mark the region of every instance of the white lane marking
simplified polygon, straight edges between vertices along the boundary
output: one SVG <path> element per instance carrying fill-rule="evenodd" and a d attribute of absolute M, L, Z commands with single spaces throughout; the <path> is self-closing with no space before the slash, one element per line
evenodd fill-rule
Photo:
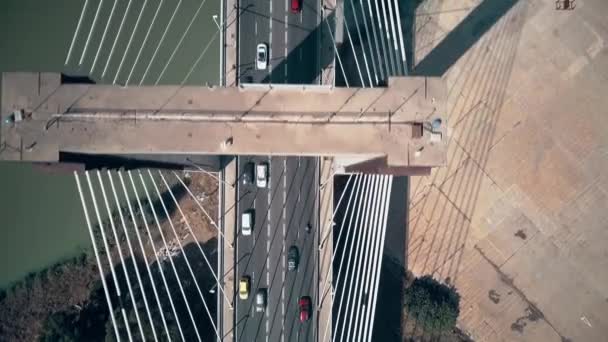
<path fill-rule="evenodd" d="M 270 247 L 271 234 L 270 232 L 271 228 L 271 224 L 270 220 L 271 216 L 271 192 L 272 186 L 271 171 L 271 159 L 269 155 L 268 160 L 269 175 L 268 178 L 268 187 L 267 198 L 268 204 L 267 227 L 267 249 L 266 272 L 266 277 L 267 291 L 270 292 L 270 253 L 269 255 Z M 266 341 L 269 341 L 269 310 L 265 310 L 266 321 L 265 323 L 266 337 Z"/>
<path fill-rule="evenodd" d="M 269 13 L 269 30 L 268 47 L 269 45 L 268 52 L 268 72 L 269 76 L 271 75 L 272 69 L 272 51 L 273 49 L 271 45 L 272 45 L 272 26 L 274 18 L 273 17 L 273 10 L 272 12 L 273 6 L 273 1 L 271 0 L 269 2 L 270 6 Z M 269 78 L 269 83 L 271 83 L 270 77 Z M 270 156 L 269 159 L 270 161 Z"/>
<path fill-rule="evenodd" d="M 255 34 L 257 37 L 258 29 L 257 20 L 255 23 Z"/>

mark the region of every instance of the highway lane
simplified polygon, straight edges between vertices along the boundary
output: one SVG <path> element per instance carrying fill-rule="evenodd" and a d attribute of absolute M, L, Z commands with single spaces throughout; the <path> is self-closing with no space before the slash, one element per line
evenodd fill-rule
<path fill-rule="evenodd" d="M 259 189 L 252 185 L 239 184 L 239 223 L 241 213 L 250 208 L 254 209 L 256 213 L 253 234 L 245 237 L 240 234 L 240 224 L 237 230 L 236 260 L 237 284 L 241 275 L 249 275 L 252 279 L 251 293 L 248 300 L 237 299 L 235 312 L 237 325 L 237 340 L 246 341 L 309 341 L 313 339 L 315 330 L 315 313 L 308 323 L 299 323 L 298 299 L 304 295 L 310 296 L 315 304 L 316 296 L 316 217 L 316 191 L 318 162 L 317 158 L 279 157 L 242 157 L 239 161 L 239 175 L 243 174 L 245 164 L 249 161 L 258 162 L 270 162 L 270 187 L 266 189 Z M 300 252 L 300 264 L 297 272 L 287 272 L 287 252 L 290 245 L 296 245 Z M 266 288 L 268 295 L 267 309 L 264 313 L 255 312 L 254 303 L 255 294 L 258 288 Z M 304 229 L 309 221 L 314 227 L 309 235 Z"/>
<path fill-rule="evenodd" d="M 320 13 L 320 0 L 301 0 L 302 11 L 298 13 L 292 13 L 290 0 L 240 0 L 239 45 L 239 77 L 241 83 L 312 83 L 317 79 L 319 66 L 318 60 L 319 56 L 317 30 Z M 256 52 L 256 46 L 260 43 L 267 43 L 269 50 L 269 64 L 267 70 L 256 70 L 255 64 Z"/>

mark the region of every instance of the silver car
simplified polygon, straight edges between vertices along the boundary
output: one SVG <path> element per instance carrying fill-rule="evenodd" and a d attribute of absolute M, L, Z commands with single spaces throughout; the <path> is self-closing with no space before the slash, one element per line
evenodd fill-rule
<path fill-rule="evenodd" d="M 257 292 L 255 298 L 255 308 L 256 312 L 264 312 L 267 305 L 267 296 L 266 289 L 262 288 L 259 288 Z"/>
<path fill-rule="evenodd" d="M 256 54 L 256 69 L 260 70 L 264 70 L 267 68 L 268 62 L 268 48 L 267 44 L 263 43 L 261 43 L 257 45 Z"/>

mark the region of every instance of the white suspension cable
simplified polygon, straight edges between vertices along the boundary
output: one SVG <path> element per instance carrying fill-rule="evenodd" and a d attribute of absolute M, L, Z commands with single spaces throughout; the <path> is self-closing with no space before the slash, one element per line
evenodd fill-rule
<path fill-rule="evenodd" d="M 336 290 L 340 282 L 340 277 L 342 273 L 342 269 L 344 261 L 344 258 L 348 249 L 346 247 L 348 243 L 352 241 L 350 238 L 351 234 L 354 230 L 352 224 L 353 218 L 356 213 L 355 206 L 359 211 L 362 196 L 359 196 L 359 190 L 363 187 L 363 183 L 367 177 L 364 175 L 360 175 L 354 187 L 351 191 L 355 191 L 353 209 L 350 213 L 350 216 L 348 210 L 345 212 L 342 218 L 342 224 L 340 229 L 342 232 L 344 223 L 348 217 L 349 222 L 347 228 L 347 234 L 343 245 L 341 249 L 337 243 L 334 249 L 332 259 L 339 248 L 342 252 L 340 259 L 339 267 L 336 279 L 336 284 L 333 286 L 331 302 L 332 310 L 333 312 L 333 306 L 335 299 Z M 324 332 L 322 341 L 326 341 L 326 337 L 329 330 L 329 324 L 327 324 Z M 333 269 L 333 260 L 331 266 Z"/>
<path fill-rule="evenodd" d="M 83 63 L 84 58 L 88 49 L 88 48 L 92 34 L 95 28 L 97 20 L 98 20 L 99 13 L 103 3 L 103 0 L 101 0 L 99 4 L 98 5 L 96 12 L 94 16 L 93 23 L 92 23 L 88 34 L 87 37 L 83 51 L 79 60 L 79 65 L 82 65 Z"/>
<path fill-rule="evenodd" d="M 149 37 L 151 31 L 154 25 L 161 8 L 163 4 L 163 0 L 160 0 L 159 4 L 156 10 L 152 20 L 149 26 L 143 41 L 141 45 L 131 69 L 124 86 L 128 86 L 132 76 L 135 68 L 139 61 L 142 51 L 146 44 Z"/>
<path fill-rule="evenodd" d="M 369 243 L 366 239 L 366 233 L 368 230 L 368 222 L 369 222 L 371 202 L 376 185 L 376 176 L 370 175 L 369 187 L 365 199 L 364 209 L 361 215 L 362 218 L 358 227 L 359 231 L 358 246 L 355 252 L 355 258 L 352 267 L 351 279 L 348 293 L 345 314 L 345 319 L 343 319 L 343 327 L 340 336 L 340 341 L 350 341 L 351 327 L 354 320 L 354 313 L 356 309 L 357 299 L 357 290 L 359 286 L 360 273 L 362 269 L 361 264 L 361 258 L 365 248 Z M 346 334 L 346 340 L 343 339 L 344 334 Z M 353 305 L 351 307 L 351 301 Z"/>
<path fill-rule="evenodd" d="M 368 43 L 368 48 L 374 75 L 375 84 L 378 85 L 379 81 L 377 68 L 378 68 L 374 59 L 374 50 L 368 26 L 367 19 L 366 19 L 363 7 L 363 0 L 359 0 L 358 2 L 360 6 L 361 10 L 360 16 L 361 15 L 365 32 L 366 40 Z M 351 0 L 351 5 L 353 8 L 353 13 L 355 17 L 355 20 L 357 20 L 356 17 L 357 10 L 352 3 L 353 0 Z M 377 65 L 379 66 L 380 61 Z"/>
<path fill-rule="evenodd" d="M 330 25 L 329 24 L 327 18 L 323 21 L 327 24 L 328 32 L 332 41 L 332 44 L 334 48 L 335 53 L 339 63 L 340 68 L 342 72 L 345 83 L 347 88 L 349 88 L 349 85 L 348 80 L 345 73 L 342 62 L 340 58 L 339 54 L 334 37 L 332 33 L 332 30 Z"/>
<path fill-rule="evenodd" d="M 209 318 L 214 332 L 220 341 L 221 337 L 218 331 L 211 313 L 210 312 L 202 291 L 199 285 L 186 253 L 181 242 L 181 239 L 175 228 L 161 194 L 154 178 L 150 170 L 147 170 L 149 177 L 152 181 L 157 195 L 160 200 L 166 218 L 169 223 L 179 247 L 184 257 L 184 260 L 189 270 L 204 307 Z M 194 243 L 200 248 L 200 246 L 178 202 L 168 184 L 163 177 L 163 181 L 183 219 L 185 222 L 195 242 Z M 206 262 L 213 274 L 213 269 L 208 261 L 204 252 L 200 249 Z M 161 176 L 163 175 L 158 171 Z"/>
<path fill-rule="evenodd" d="M 149 280 L 152 287 L 162 321 L 165 331 L 167 339 L 171 342 L 171 339 L 167 323 L 165 317 L 164 312 L 152 274 L 152 271 L 150 267 L 150 262 L 148 262 L 143 242 L 139 233 L 136 217 L 132 208 L 131 203 L 125 183 L 121 172 L 119 170 L 118 174 L 126 201 L 128 206 L 129 212 L 133 220 L 133 225 L 148 274 Z M 148 232 L 145 215 L 142 209 L 144 209 L 139 204 L 140 212 L 143 220 L 146 225 L 146 228 Z M 162 270 L 158 258 L 156 258 L 159 270 L 162 275 Z M 156 256 L 156 251 L 150 238 L 150 240 L 153 250 Z M 133 186 L 135 196 L 137 197 L 138 195 Z M 168 289 L 166 294 L 170 295 Z M 138 202 L 139 203 L 139 198 L 137 198 Z"/>
<path fill-rule="evenodd" d="M 108 261 L 108 263 L 112 276 L 119 303 L 121 307 L 121 311 L 127 332 L 129 341 L 132 341 L 132 337 L 129 326 L 125 311 L 121 303 L 122 299 L 120 288 L 118 284 L 117 277 L 115 273 L 114 266 L 111 256 L 111 252 L 109 247 L 107 241 L 98 207 L 96 198 L 90 178 L 88 171 L 85 171 L 85 175 L 89 188 L 92 200 L 94 205 L 94 209 L 98 222 L 100 229 L 105 250 Z"/>
<path fill-rule="evenodd" d="M 157 79 L 154 85 L 158 85 L 167 68 L 172 61 L 176 53 L 180 47 L 191 28 L 194 22 L 197 18 L 203 5 L 205 4 L 206 0 L 202 0 L 201 3 L 197 9 L 197 10 L 193 16 L 186 29 L 183 33 L 181 37 L 162 70 Z"/>
<path fill-rule="evenodd" d="M 193 199 L 194 201 L 214 227 L 215 227 L 217 231 L 222 237 L 223 238 L 227 240 L 225 236 L 217 224 L 211 217 L 198 200 L 185 183 L 181 179 L 177 174 L 177 173 L 173 171 L 174 176 L 178 179 L 182 185 Z"/>
<path fill-rule="evenodd" d="M 344 225 L 346 221 L 346 216 L 349 212 L 351 201 L 353 197 L 353 194 L 358 193 L 359 188 L 362 177 L 359 173 L 355 177 L 355 182 L 353 183 L 353 187 L 350 191 L 349 198 L 346 209 L 344 213 L 342 221 L 340 227 L 336 244 L 333 249 L 331 258 L 330 265 L 333 265 L 333 262 L 338 249 L 339 243 L 341 240 L 342 233 L 344 230 Z M 327 287 L 330 283 L 330 274 L 332 267 L 330 267 L 325 275 L 322 290 L 320 293 L 319 304 L 320 306 L 324 299 Z M 348 183 L 343 192 L 344 195 L 348 190 Z M 348 232 L 346 238 L 348 241 Z M 355 199 L 357 196 L 355 194 Z M 333 227 L 329 229 L 333 229 Z M 332 220 L 333 223 L 333 217 Z"/>
<path fill-rule="evenodd" d="M 384 60 L 386 71 L 386 80 L 394 73 L 391 69 L 389 62 L 387 51 L 385 35 L 383 31 L 382 18 L 381 19 L 380 9 L 378 4 L 378 0 L 374 0 L 376 16 L 378 28 L 379 35 L 382 47 L 381 49 Z M 372 0 L 367 0 L 370 1 Z"/>
<path fill-rule="evenodd" d="M 143 6 L 140 9 L 135 25 L 132 31 L 126 47 L 124 51 L 118 68 L 113 79 L 112 85 L 116 84 L 117 79 L 119 74 L 122 69 L 123 64 L 132 43 L 134 36 L 137 31 L 142 15 L 145 11 L 146 5 L 147 7 L 147 1 L 149 0 L 144 0 Z"/>
<path fill-rule="evenodd" d="M 97 177 L 99 185 L 101 189 L 104 202 L 112 231 L 118 252 L 127 286 L 136 318 L 141 336 L 143 341 L 145 341 L 145 336 L 139 315 L 129 275 L 127 270 L 125 261 L 119 239 L 114 222 L 107 197 L 104 184 L 99 170 L 97 170 Z M 120 210 L 119 206 L 117 209 Z"/>
<path fill-rule="evenodd" d="M 365 246 L 361 251 L 361 258 L 357 263 L 360 268 L 357 273 L 354 298 L 353 303 L 352 319 L 349 320 L 349 326 L 347 332 L 347 340 L 352 341 L 358 338 L 356 331 L 360 328 L 360 310 L 366 306 L 363 300 L 364 296 L 368 291 L 365 283 L 365 279 L 370 263 L 370 257 L 373 253 L 373 237 L 377 231 L 376 220 L 376 211 L 381 177 L 377 175 L 373 175 L 373 191 L 371 195 L 371 203 L 368 209 L 369 217 L 366 221 L 364 226 L 365 230 L 363 239 L 365 242 Z M 361 322 L 362 325 L 368 322 Z M 353 327 L 351 329 L 351 323 L 353 323 Z M 352 333 L 352 340 L 350 339 Z"/>
<path fill-rule="evenodd" d="M 376 253 L 376 247 L 375 242 L 380 234 L 380 206 L 381 198 L 384 193 L 384 182 L 385 176 L 378 176 L 378 182 L 373 201 L 372 214 L 373 219 L 370 223 L 368 227 L 370 231 L 367 239 L 369 240 L 370 248 L 369 252 L 366 256 L 363 268 L 362 276 L 361 295 L 360 294 L 361 304 L 357 309 L 355 325 L 355 329 L 353 332 L 353 339 L 360 341 L 362 340 L 362 330 L 370 324 L 374 324 L 363 318 L 359 312 L 364 311 L 368 308 L 370 303 L 369 299 L 372 289 L 370 287 L 370 276 L 371 270 L 379 266 L 375 264 L 374 257 Z"/>
<path fill-rule="evenodd" d="M 193 315 L 180 277 L 174 262 L 173 258 L 170 254 L 170 249 L 161 227 L 160 222 L 146 184 L 143 178 L 141 171 L 138 171 L 138 175 L 143 186 L 145 194 L 151 209 L 153 217 L 163 242 L 164 247 L 168 254 L 168 258 L 181 294 L 196 335 L 199 342 L 202 341 Z M 166 210 L 162 197 L 159 192 L 158 198 L 164 210 Z M 170 218 L 167 213 L 167 219 L 174 231 L 174 228 Z M 177 240 L 181 250 L 181 244 L 179 241 L 179 237 L 176 233 Z M 184 259 L 189 267 L 185 253 L 184 254 Z M 156 189 L 156 185 L 153 179 L 151 179 L 154 186 Z M 195 283 L 198 290 L 198 285 L 195 279 Z"/>
<path fill-rule="evenodd" d="M 115 8 L 117 4 L 118 0 L 114 0 L 114 2 L 112 6 L 110 15 L 106 23 L 103 34 L 94 58 L 91 68 L 89 73 L 91 74 L 94 72 L 99 55 L 102 47 L 105 41 L 106 35 L 114 14 Z"/>
<path fill-rule="evenodd" d="M 393 43 L 394 50 L 396 54 L 396 60 L 399 55 L 399 46 L 397 42 L 397 36 L 395 28 L 395 18 L 394 18 L 392 2 L 391 0 L 388 0 L 387 3 L 389 14 L 391 30 L 392 43 Z M 399 75 L 403 74 L 400 67 L 403 65 L 397 60 L 396 61 L 396 65 Z"/>
<path fill-rule="evenodd" d="M 137 263 L 136 256 L 132 247 L 131 240 L 128 233 L 122 209 L 119 201 L 111 172 L 108 169 L 107 174 L 110 181 L 111 188 L 113 193 L 116 207 L 119 211 L 121 223 L 125 236 L 131 257 L 132 262 L 138 282 L 146 311 L 149 321 L 150 325 L 153 335 L 155 341 L 158 341 L 158 339 L 154 325 L 154 323 L 149 306 L 146 295 L 142 280 L 141 281 L 140 271 Z M 133 304 L 135 311 L 137 307 L 134 302 Z M 129 199 L 126 193 L 125 194 L 126 198 L 129 203 Z M 135 217 L 132 215 L 133 222 L 135 222 Z M 132 298 L 135 297 L 131 294 Z"/>
<path fill-rule="evenodd" d="M 170 304 L 182 341 L 185 341 L 185 339 L 179 318 L 168 285 L 166 278 L 163 271 L 162 264 L 152 238 L 152 235 L 145 217 L 143 219 L 147 234 L 154 253 L 158 269 L 162 279 Z M 140 197 L 134 182 L 131 171 L 127 171 L 131 184 L 134 193 L 137 200 L 138 206 L 143 216 L 144 209 L 141 203 Z M 151 201 L 150 203 L 151 207 L 152 205 Z M 169 334 L 167 331 L 167 337 Z M 143 184 L 143 178 L 142 181 Z"/>
<path fill-rule="evenodd" d="M 76 39 L 79 33 L 84 16 L 85 13 L 87 8 L 88 2 L 90 0 L 85 0 L 77 25 L 76 29 L 73 35 L 72 41 L 71 41 L 65 61 L 64 60 L 64 65 L 67 65 L 71 56 Z"/>
<path fill-rule="evenodd" d="M 408 75 L 408 70 L 406 60 L 406 53 L 404 45 L 403 33 L 401 23 L 401 17 L 400 13 L 399 2 L 398 0 L 394 0 L 394 3 L 397 20 L 400 47 L 402 54 L 401 53 L 401 58 L 403 65 L 404 75 Z"/>
<path fill-rule="evenodd" d="M 374 252 L 371 256 L 372 269 L 366 271 L 366 288 L 370 289 L 372 293 L 368 292 L 367 303 L 363 309 L 361 315 L 362 322 L 365 322 L 363 329 L 358 331 L 356 335 L 359 341 L 366 341 L 365 338 L 370 325 L 373 325 L 373 322 L 369 320 L 369 315 L 370 309 L 375 309 L 371 307 L 371 298 L 376 290 L 375 285 L 371 280 L 373 274 L 375 274 L 376 270 L 382 266 L 377 264 L 377 257 L 379 250 L 379 244 L 382 232 L 382 223 L 387 190 L 388 182 L 388 176 L 382 176 L 382 182 L 380 190 L 380 195 L 378 201 L 378 208 L 376 224 L 376 233 L 372 242 Z"/>
<path fill-rule="evenodd" d="M 343 307 L 346 289 L 346 285 L 350 283 L 349 290 L 352 286 L 352 282 L 349 281 L 349 277 L 352 264 L 352 258 L 354 250 L 358 248 L 354 244 L 361 242 L 361 238 L 357 238 L 360 234 L 359 222 L 361 217 L 361 210 L 367 194 L 369 193 L 370 181 L 369 176 L 364 176 L 364 189 L 358 203 L 358 209 L 352 214 L 356 216 L 354 226 L 349 226 L 353 231 L 354 235 L 351 241 L 351 247 L 347 248 L 349 252 L 346 269 L 346 273 L 343 279 L 342 290 L 340 291 L 336 290 L 336 294 L 340 293 L 340 298 L 338 306 L 338 312 L 336 316 L 336 323 L 333 335 L 332 342 L 335 342 L 337 335 L 339 331 L 338 324 L 344 321 L 340 319 Z M 336 289 L 338 287 L 340 279 L 337 279 Z M 342 337 L 338 340 L 341 341 Z"/>
<path fill-rule="evenodd" d="M 187 218 L 183 212 L 180 206 L 169 185 L 161 171 L 158 172 L 163 182 L 174 202 L 185 224 L 188 229 L 190 234 L 197 243 L 195 243 L 202 255 L 214 278 L 219 285 L 219 280 L 218 276 L 211 265 L 206 254 L 198 242 L 198 239 L 195 234 Z M 225 293 L 223 287 L 218 286 L 226 301 L 232 309 L 232 305 L 228 297 Z"/>
<path fill-rule="evenodd" d="M 105 280 L 105 274 L 103 270 L 102 264 L 97 247 L 95 242 L 95 238 L 93 230 L 89 216 L 87 207 L 78 175 L 76 171 L 74 171 L 74 174 L 76 181 L 79 194 L 85 217 L 86 222 L 90 237 L 92 243 L 95 256 L 98 267 L 99 273 L 107 303 L 115 336 L 117 341 L 121 341 L 120 336 L 117 326 L 114 314 L 114 309 L 110 299 L 110 296 L 107 284 Z"/>
<path fill-rule="evenodd" d="M 337 212 L 338 211 L 343 198 L 347 191 L 352 178 L 353 174 L 350 174 L 347 180 L 347 182 L 336 206 L 334 209 L 331 219 L 326 225 L 324 230 L 320 230 L 320 232 L 327 231 L 324 233 L 324 237 L 321 240 L 319 249 L 322 249 L 326 240 L 329 236 L 333 229 L 334 219 Z M 352 198 L 352 193 L 351 191 L 349 198 L 349 204 L 350 202 L 350 198 Z M 357 178 L 358 174 L 357 176 L 354 178 Z"/>
<path fill-rule="evenodd" d="M 343 18 L 348 38 L 351 48 L 355 62 L 359 76 L 361 83 L 361 87 L 365 88 L 365 83 L 363 79 L 362 73 L 358 60 L 356 52 L 354 47 L 354 43 L 350 34 L 350 32 L 346 18 L 345 16 L 344 18 Z"/>
<path fill-rule="evenodd" d="M 139 83 L 140 87 L 142 85 L 145 80 L 146 77 L 153 62 L 156 57 L 160 47 L 164 41 L 165 38 L 168 31 L 172 24 L 176 14 L 183 0 L 179 0 L 179 1 L 173 12 L 171 17 L 159 41 L 153 54 Z"/>
<path fill-rule="evenodd" d="M 382 232 L 379 251 L 378 249 L 379 257 L 377 262 L 378 266 L 382 264 L 383 254 L 386 232 L 386 228 L 388 216 L 388 212 L 390 205 L 390 195 L 392 187 L 393 176 L 389 176 L 389 183 L 387 191 L 387 198 L 386 203 L 384 207 L 384 216 L 382 228 Z M 376 271 L 373 286 L 375 290 L 373 295 L 372 306 L 371 304 L 372 312 L 370 322 L 374 321 L 376 301 L 377 299 L 379 278 L 380 274 L 380 266 Z M 371 338 L 373 331 L 373 324 L 371 325 L 367 338 L 367 341 L 371 340 Z"/>
<path fill-rule="evenodd" d="M 387 49 L 385 51 L 389 58 L 391 65 L 392 74 L 395 75 L 399 72 L 396 69 L 394 60 L 394 56 L 390 47 L 391 47 L 391 35 L 390 26 L 388 22 L 388 15 L 386 9 L 386 5 L 385 0 L 381 0 L 382 16 L 383 16 L 384 26 L 386 34 Z"/>
<path fill-rule="evenodd" d="M 114 41 L 111 48 L 110 53 L 106 61 L 106 63 L 104 69 L 102 73 L 102 78 L 105 77 L 108 67 L 113 55 L 118 39 L 119 38 L 123 28 L 126 18 L 128 15 L 132 2 L 132 0 L 129 0 L 127 7 L 124 14 L 123 15 L 120 25 Z"/>
<path fill-rule="evenodd" d="M 357 33 L 359 41 L 361 45 L 361 50 L 364 60 L 365 67 L 367 72 L 368 80 L 371 88 L 374 88 L 374 82 L 372 82 L 370 69 L 368 63 L 365 51 L 365 45 L 361 35 L 361 32 L 357 18 L 356 11 L 354 6 L 352 3 L 353 0 L 347 0 L 350 4 L 354 19 Z M 377 80 L 377 77 L 374 73 L 374 75 Z"/>
<path fill-rule="evenodd" d="M 208 42 L 203 50 L 196 60 L 193 64 L 189 71 L 184 78 L 180 84 L 180 85 L 184 85 L 190 77 L 191 75 L 202 59 L 211 45 L 216 39 L 220 31 L 215 31 L 215 32 L 211 38 Z"/>
<path fill-rule="evenodd" d="M 377 32 L 373 14 L 372 9 L 371 0 L 367 0 L 367 6 L 369 15 L 370 25 L 372 29 L 374 39 L 375 51 L 377 56 L 378 64 L 378 69 L 380 73 L 381 79 L 384 80 L 385 78 L 384 70 L 383 66 L 380 52 L 381 48 L 378 42 Z M 364 22 L 367 28 L 367 20 L 365 19 L 363 5 L 363 0 L 360 0 L 360 3 L 362 14 L 364 17 Z"/>

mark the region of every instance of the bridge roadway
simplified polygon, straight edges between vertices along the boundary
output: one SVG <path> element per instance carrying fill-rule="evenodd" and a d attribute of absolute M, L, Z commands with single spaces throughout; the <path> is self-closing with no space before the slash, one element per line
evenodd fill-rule
<path fill-rule="evenodd" d="M 298 13 L 293 13 L 290 8 L 292 0 L 240 0 L 239 42 L 238 46 L 240 83 L 278 83 L 305 84 L 318 83 L 319 67 L 319 36 L 320 0 L 300 0 L 302 10 Z M 269 52 L 269 60 L 268 67 L 264 70 L 258 70 L 255 65 L 256 47 L 260 43 L 267 44 Z"/>
<path fill-rule="evenodd" d="M 317 263 L 318 213 L 318 158 L 306 157 L 277 157 L 253 156 L 239 158 L 239 175 L 243 175 L 246 163 L 270 163 L 270 180 L 268 188 L 258 188 L 254 183 L 245 185 L 240 181 L 238 187 L 238 219 L 244 211 L 253 209 L 255 213 L 255 221 L 252 236 L 244 236 L 237 229 L 236 257 L 236 280 L 245 275 L 251 277 L 251 290 L 248 300 L 235 299 L 236 341 L 315 341 L 317 315 L 315 308 L 318 277 Z M 310 321 L 303 323 L 299 321 L 298 300 L 303 296 L 310 296 L 313 304 L 313 311 Z M 299 249 L 300 260 L 297 271 L 287 271 L 287 254 L 290 246 L 295 246 Z M 267 306 L 265 312 L 255 312 L 255 294 L 258 289 L 266 289 L 268 296 Z M 304 228 L 309 222 L 312 226 L 311 232 L 307 233 Z"/>

